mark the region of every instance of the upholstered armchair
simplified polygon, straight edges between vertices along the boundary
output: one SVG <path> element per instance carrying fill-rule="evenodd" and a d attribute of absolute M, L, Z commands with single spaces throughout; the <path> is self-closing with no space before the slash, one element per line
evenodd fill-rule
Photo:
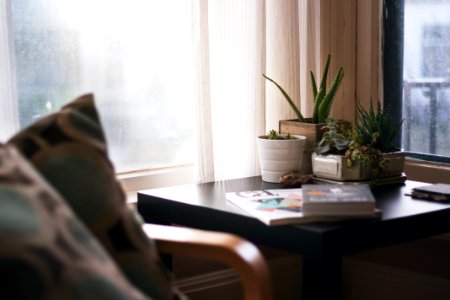
<path fill-rule="evenodd" d="M 0 278 L 3 297 L 9 299 L 185 299 L 184 295 L 178 291 L 171 274 L 160 258 L 160 252 L 177 255 L 214 259 L 225 263 L 237 270 L 242 280 L 246 299 L 272 299 L 272 290 L 267 266 L 262 255 L 253 244 L 234 235 L 161 225 L 143 224 L 134 209 L 127 205 L 124 192 L 116 177 L 113 165 L 109 158 L 104 134 L 92 95 L 84 95 L 65 106 L 58 112 L 47 116 L 19 132 L 4 145 L 0 145 Z"/>

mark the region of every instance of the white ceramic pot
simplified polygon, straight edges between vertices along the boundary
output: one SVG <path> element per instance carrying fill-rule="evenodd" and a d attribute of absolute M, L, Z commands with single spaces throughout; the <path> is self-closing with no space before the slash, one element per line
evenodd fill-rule
<path fill-rule="evenodd" d="M 271 140 L 266 137 L 268 136 L 261 136 L 257 138 L 257 143 L 259 154 L 260 167 L 261 167 L 262 180 L 267 182 L 278 183 L 281 176 L 293 171 L 299 171 L 301 167 L 302 163 L 303 150 L 306 142 L 306 136 L 290 135 L 295 139 L 283 140 Z"/>

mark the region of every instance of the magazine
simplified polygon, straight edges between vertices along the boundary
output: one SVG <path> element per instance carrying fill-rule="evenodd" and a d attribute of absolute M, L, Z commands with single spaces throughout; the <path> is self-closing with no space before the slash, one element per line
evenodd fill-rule
<path fill-rule="evenodd" d="M 259 190 L 236 192 L 228 192 L 225 196 L 228 201 L 264 223 L 270 226 L 290 224 L 299 224 L 322 221 L 335 221 L 349 218 L 349 216 L 305 216 L 303 213 L 303 192 L 301 188 L 294 188 L 292 189 L 279 189 Z M 373 210 L 371 218 L 377 215 Z"/>
<path fill-rule="evenodd" d="M 302 207 L 303 198 L 301 189 L 282 189 L 278 190 L 261 190 L 237 192 L 232 192 L 226 193 L 226 199 L 232 203 L 263 222 L 268 225 L 277 225 L 293 223 L 298 223 L 303 218 Z"/>

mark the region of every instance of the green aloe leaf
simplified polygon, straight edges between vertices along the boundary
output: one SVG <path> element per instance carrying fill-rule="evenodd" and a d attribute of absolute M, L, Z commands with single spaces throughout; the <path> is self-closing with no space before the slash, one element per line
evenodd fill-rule
<path fill-rule="evenodd" d="M 281 92 L 293 110 L 297 117 L 300 122 L 304 122 L 304 118 L 300 111 L 295 104 L 291 98 L 283 88 L 276 82 L 275 81 L 264 74 L 262 74 L 264 78 L 268 80 L 274 84 Z"/>
<path fill-rule="evenodd" d="M 316 78 L 313 72 L 310 71 L 311 84 L 312 84 L 313 107 L 312 124 L 324 123 L 330 112 L 333 99 L 342 80 L 344 74 L 342 66 L 332 84 L 329 91 L 327 91 L 327 83 L 329 68 L 331 60 L 331 55 L 328 55 L 326 63 L 319 86 L 317 84 Z M 264 74 L 262 74 L 264 78 L 273 83 L 279 89 L 290 106 L 296 115 L 298 120 L 301 122 L 305 122 L 304 118 L 297 106 L 292 99 L 282 87 L 275 81 Z"/>
<path fill-rule="evenodd" d="M 326 94 L 326 85 L 328 74 L 329 67 L 330 63 L 331 55 L 328 55 L 326 65 L 323 73 L 321 82 L 319 90 L 323 90 L 323 93 Z"/>
<path fill-rule="evenodd" d="M 313 101 L 315 102 L 317 95 L 317 86 L 314 74 L 311 70 L 310 72 L 311 81 L 312 87 L 313 97 Z"/>
<path fill-rule="evenodd" d="M 314 101 L 314 108 L 313 112 L 312 123 L 316 123 L 314 124 L 321 123 L 319 120 L 319 110 L 320 104 L 321 104 L 324 97 L 324 91 L 321 89 L 320 89 L 316 96 L 316 97 Z"/>
<path fill-rule="evenodd" d="M 344 74 L 343 68 L 341 67 L 338 72 L 328 93 L 324 98 L 320 104 L 320 105 L 318 109 L 318 123 L 324 122 L 328 116 L 330 112 L 334 97 L 342 81 Z"/>
<path fill-rule="evenodd" d="M 331 60 L 331 55 L 328 55 L 326 65 L 323 73 L 322 78 L 319 89 L 317 93 L 314 98 L 313 123 L 324 123 L 330 112 L 333 99 L 338 89 L 343 76 L 343 68 L 341 67 L 332 84 L 329 91 L 327 91 L 326 84 L 328 76 L 330 62 Z M 315 85 L 315 80 L 311 82 Z"/>

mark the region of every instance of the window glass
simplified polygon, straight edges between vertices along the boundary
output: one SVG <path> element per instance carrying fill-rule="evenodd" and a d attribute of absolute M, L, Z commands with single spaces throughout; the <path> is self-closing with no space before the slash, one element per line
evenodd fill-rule
<path fill-rule="evenodd" d="M 402 141 L 403 147 L 406 151 L 429 154 L 439 156 L 450 157 L 450 40 L 450 1 L 438 0 L 404 0 L 404 46 L 403 69 L 403 117 L 405 121 Z"/>
<path fill-rule="evenodd" d="M 184 0 L 167 0 L 161 1 L 139 0 L 22 0 L 11 2 L 14 45 L 21 127 L 26 126 L 41 116 L 58 109 L 66 102 L 84 93 L 94 93 L 108 140 L 110 153 L 118 171 L 124 171 L 162 167 L 189 163 L 193 162 L 193 128 L 194 106 L 193 61 L 191 31 L 191 2 Z"/>

